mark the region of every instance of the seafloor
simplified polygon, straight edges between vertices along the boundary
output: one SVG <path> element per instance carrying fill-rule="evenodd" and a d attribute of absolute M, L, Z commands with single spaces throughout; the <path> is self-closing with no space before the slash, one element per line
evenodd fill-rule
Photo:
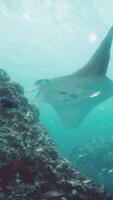
<path fill-rule="evenodd" d="M 24 96 L 24 90 L 20 85 L 16 83 L 12 83 L 10 79 L 7 74 L 1 68 L 0 73 L 0 200 L 109 200 L 113 198 L 110 197 L 100 188 L 95 185 L 89 178 L 84 176 L 79 172 L 71 168 L 68 162 L 61 157 L 58 153 L 56 148 L 49 137 L 48 132 L 42 126 L 39 121 L 39 111 L 33 105 L 29 104 L 28 100 Z"/>
<path fill-rule="evenodd" d="M 87 142 L 87 144 L 84 144 L 73 147 L 68 159 L 69 159 L 72 164 L 74 167 L 77 166 L 77 168 L 83 172 L 87 173 L 95 182 L 104 187 L 109 194 L 113 195 L 113 138 L 109 138 L 108 140 L 101 138 L 97 138 L 99 139 L 94 139 L 91 141 Z"/>

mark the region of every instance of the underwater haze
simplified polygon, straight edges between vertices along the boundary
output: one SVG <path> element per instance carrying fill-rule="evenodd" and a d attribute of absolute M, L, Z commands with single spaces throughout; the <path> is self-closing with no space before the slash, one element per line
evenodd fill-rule
<path fill-rule="evenodd" d="M 113 24 L 113 0 L 66 0 L 0 0 L 0 68 L 4 69 L 9 74 L 13 81 L 19 82 L 25 89 L 25 95 L 31 103 L 34 102 L 36 92 L 29 92 L 31 91 L 36 81 L 40 79 L 48 79 L 67 75 L 77 71 L 85 65 L 105 36 Z M 51 105 L 44 103 L 37 104 L 35 99 L 35 103 L 40 110 L 40 120 L 44 127 L 46 127 L 49 131 L 50 136 L 58 147 L 60 152 L 67 158 L 70 156 L 72 149 L 79 145 L 85 146 L 90 141 L 97 140 L 101 138 L 107 142 L 111 140 L 113 136 L 113 96 L 104 102 L 95 107 L 85 118 L 83 122 L 76 128 L 72 129 L 67 129 Z M 111 56 L 106 76 L 113 80 L 113 45 L 112 43 Z"/>

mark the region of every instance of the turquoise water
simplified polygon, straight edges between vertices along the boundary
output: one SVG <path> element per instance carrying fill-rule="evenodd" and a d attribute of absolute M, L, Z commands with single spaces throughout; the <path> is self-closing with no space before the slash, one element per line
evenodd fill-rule
<path fill-rule="evenodd" d="M 58 76 L 67 75 L 76 71 L 82 67 L 86 63 L 98 46 L 110 28 L 113 24 L 113 0 L 89 0 L 85 1 L 81 0 L 28 0 L 0 0 L 0 67 L 7 71 L 14 82 L 15 80 L 25 87 L 25 95 L 31 103 L 36 93 L 30 93 L 29 91 L 38 79 L 52 78 Z M 40 109 L 40 118 L 41 122 L 49 131 L 50 136 L 58 147 L 59 151 L 67 158 L 68 158 L 73 147 L 77 145 L 87 144 L 91 140 L 100 138 L 104 138 L 106 141 L 111 139 L 113 135 L 113 97 L 94 108 L 85 119 L 78 128 L 70 130 L 66 129 L 61 120 L 51 105 L 43 104 L 37 105 Z M 107 73 L 108 77 L 113 80 L 113 46 L 111 52 L 111 57 Z"/>

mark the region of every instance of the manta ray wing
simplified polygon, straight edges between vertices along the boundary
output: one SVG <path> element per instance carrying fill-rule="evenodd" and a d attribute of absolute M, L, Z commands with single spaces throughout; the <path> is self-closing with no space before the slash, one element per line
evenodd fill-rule
<path fill-rule="evenodd" d="M 111 47 L 113 36 L 113 25 L 111 28 L 104 39 L 103 40 L 95 52 L 85 66 L 79 70 L 80 71 L 74 73 L 74 75 L 81 76 L 81 77 L 83 76 L 84 77 L 88 75 L 91 76 L 105 76 L 107 71 L 108 66 L 110 57 L 110 53 Z"/>

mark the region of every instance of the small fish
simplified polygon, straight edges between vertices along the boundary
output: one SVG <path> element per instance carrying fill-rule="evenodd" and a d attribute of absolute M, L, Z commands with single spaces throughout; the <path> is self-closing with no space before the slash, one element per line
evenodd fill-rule
<path fill-rule="evenodd" d="M 60 192 L 56 190 L 51 190 L 47 192 L 46 192 L 44 196 L 47 198 L 52 198 L 63 197 L 64 195 L 64 193 L 62 192 Z"/>
<path fill-rule="evenodd" d="M 89 179 L 85 180 L 82 182 L 86 184 L 92 181 Z"/>
<path fill-rule="evenodd" d="M 113 169 L 109 170 L 108 169 L 108 173 L 112 173 L 113 171 Z"/>

